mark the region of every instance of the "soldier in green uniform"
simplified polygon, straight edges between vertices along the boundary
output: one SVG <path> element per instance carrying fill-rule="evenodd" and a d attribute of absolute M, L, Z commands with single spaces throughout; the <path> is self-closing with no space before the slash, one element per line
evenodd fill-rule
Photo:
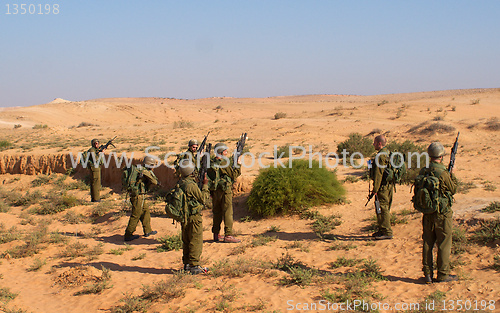
<path fill-rule="evenodd" d="M 184 270 L 189 271 L 193 274 L 208 273 L 208 268 L 200 266 L 200 259 L 202 251 L 203 241 L 202 209 L 209 196 L 208 181 L 206 177 L 203 181 L 203 186 L 201 191 L 195 180 L 194 172 L 196 167 L 190 160 L 185 159 L 180 161 L 180 166 L 179 170 L 182 177 L 178 183 L 185 195 L 185 200 L 187 204 L 189 215 L 186 222 L 181 224 L 183 247 L 183 258 Z"/>
<path fill-rule="evenodd" d="M 449 173 L 446 167 L 442 163 L 445 153 L 443 145 L 438 142 L 434 142 L 429 145 L 427 151 L 431 161 L 428 167 L 421 169 L 419 175 L 424 175 L 430 173 L 439 179 L 439 210 L 431 214 L 424 214 L 422 222 L 423 226 L 423 270 L 425 283 L 433 283 L 433 248 L 436 243 L 437 249 L 437 277 L 435 282 L 442 282 L 457 281 L 457 275 L 450 275 L 450 257 L 452 242 L 452 218 L 453 212 L 451 208 L 454 195 L 457 189 L 457 179 L 453 173 Z"/>
<path fill-rule="evenodd" d="M 212 230 L 214 242 L 222 241 L 228 243 L 237 243 L 242 241 L 233 236 L 233 227 L 232 186 L 237 177 L 241 174 L 240 166 L 233 167 L 233 161 L 227 157 L 228 153 L 228 147 L 223 143 L 217 143 L 214 148 L 215 156 L 211 159 L 210 168 L 206 171 L 210 180 L 209 185 L 212 197 L 213 211 L 213 225 Z M 221 224 L 224 220 L 224 236 L 220 235 Z M 241 160 L 238 160 L 238 165 L 241 165 Z"/>
<path fill-rule="evenodd" d="M 157 231 L 153 231 L 151 227 L 151 220 L 149 208 L 144 206 L 145 196 L 151 185 L 158 185 L 158 180 L 151 169 L 149 169 L 155 165 L 155 160 L 150 156 L 144 157 L 142 166 L 138 166 L 131 169 L 138 171 L 137 178 L 129 189 L 130 197 L 130 201 L 132 205 L 132 212 L 127 227 L 125 231 L 124 240 L 129 241 L 139 238 L 139 235 L 133 235 L 139 221 L 141 222 L 143 227 L 144 237 L 148 237 L 157 234 Z"/>
<path fill-rule="evenodd" d="M 389 165 L 389 158 L 390 152 L 386 147 L 386 139 L 382 134 L 374 138 L 373 146 L 377 151 L 377 153 L 371 161 L 370 177 L 373 181 L 373 188 L 371 192 L 374 196 L 376 193 L 380 206 L 380 213 L 377 211 L 377 217 L 378 231 L 377 231 L 371 235 L 377 240 L 392 239 L 393 237 L 393 233 L 390 222 L 391 216 L 390 210 L 395 186 L 385 180 L 384 173 L 385 168 Z"/>
<path fill-rule="evenodd" d="M 179 165 L 180 161 L 186 159 L 190 159 L 195 165 L 195 175 L 197 174 L 198 170 L 197 166 L 198 164 L 198 159 L 197 161 L 198 155 L 197 151 L 198 149 L 198 141 L 195 139 L 191 139 L 188 143 L 188 149 L 184 152 L 178 155 L 178 157 L 174 163 L 174 168 L 175 166 L 176 173 L 180 173 Z"/>
<path fill-rule="evenodd" d="M 91 196 L 91 202 L 100 202 L 101 177 L 101 164 L 102 163 L 98 162 L 101 151 L 99 147 L 99 139 L 91 139 L 91 148 L 84 153 L 83 158 L 88 159 L 87 168 L 89 169 L 89 173 L 91 178 L 90 192 Z"/>

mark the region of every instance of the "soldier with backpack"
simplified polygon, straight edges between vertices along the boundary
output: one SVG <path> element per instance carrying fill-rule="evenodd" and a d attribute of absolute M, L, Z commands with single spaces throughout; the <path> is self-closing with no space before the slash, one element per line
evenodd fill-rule
<path fill-rule="evenodd" d="M 125 232 L 124 239 L 126 241 L 131 241 L 139 238 L 139 235 L 133 235 L 139 221 L 142 223 L 144 233 L 144 237 L 148 237 L 157 234 L 157 231 L 153 231 L 151 227 L 151 220 L 149 208 L 144 206 L 145 196 L 152 185 L 158 185 L 158 180 L 151 168 L 155 166 L 155 159 L 149 155 L 143 158 L 142 166 L 137 166 L 133 165 L 129 168 L 124 169 L 122 177 L 122 185 L 130 196 L 130 201 L 132 205 L 132 212 Z"/>
<path fill-rule="evenodd" d="M 176 171 L 177 174 L 180 174 L 180 162 L 185 159 L 188 159 L 196 165 L 197 164 L 198 152 L 197 153 L 198 147 L 198 140 L 194 139 L 190 139 L 188 143 L 188 149 L 184 152 L 180 153 L 177 158 L 174 162 L 174 167 Z M 195 173 L 197 171 L 196 167 L 195 169 Z"/>
<path fill-rule="evenodd" d="M 208 183 L 208 179 L 204 177 L 202 191 L 198 186 L 195 179 L 195 166 L 188 158 L 180 161 L 179 168 L 181 178 L 174 189 L 179 188 L 183 193 L 183 201 L 181 201 L 183 206 L 184 214 L 180 214 L 179 218 L 181 225 L 183 248 L 183 258 L 184 270 L 188 271 L 192 274 L 208 273 L 208 268 L 200 266 L 200 259 L 202 251 L 203 241 L 203 233 L 202 216 L 201 212 L 209 196 Z M 167 203 L 167 213 L 169 212 Z M 177 193 L 173 190 L 172 194 Z"/>
<path fill-rule="evenodd" d="M 426 283 L 457 281 L 457 275 L 450 275 L 450 258 L 452 242 L 452 218 L 453 212 L 451 208 L 454 195 L 457 189 L 457 180 L 453 173 L 452 167 L 450 167 L 450 173 L 442 163 L 445 153 L 443 145 L 438 142 L 433 142 L 428 147 L 427 152 L 430 158 L 430 162 L 428 167 L 421 169 L 414 183 L 414 195 L 412 200 L 415 208 L 423 213 L 422 226 L 423 224 L 423 232 L 422 236 L 423 242 L 422 260 L 423 266 L 424 279 Z M 434 269 L 433 262 L 433 248 L 436 243 L 437 247 L 437 278 L 433 280 Z"/>
<path fill-rule="evenodd" d="M 212 196 L 213 212 L 213 225 L 212 230 L 214 242 L 237 243 L 242 241 L 233 236 L 233 226 L 232 187 L 235 180 L 241 173 L 241 161 L 239 158 L 237 161 L 238 166 L 234 166 L 234 161 L 228 158 L 228 147 L 223 143 L 217 143 L 214 148 L 215 155 L 210 162 L 211 167 L 207 170 L 207 174 L 210 180 L 210 191 Z M 222 221 L 224 221 L 224 235 L 220 235 Z"/>
<path fill-rule="evenodd" d="M 370 179 L 373 180 L 373 186 L 369 198 L 375 196 L 377 212 L 376 211 L 377 217 L 378 230 L 371 235 L 377 240 L 393 239 L 393 233 L 390 222 L 391 218 L 390 207 L 391 209 L 393 195 L 395 187 L 394 181 L 387 179 L 387 173 L 386 169 L 390 167 L 390 152 L 386 147 L 386 139 L 384 135 L 379 135 L 374 138 L 373 145 L 377 153 L 371 161 L 370 175 Z"/>

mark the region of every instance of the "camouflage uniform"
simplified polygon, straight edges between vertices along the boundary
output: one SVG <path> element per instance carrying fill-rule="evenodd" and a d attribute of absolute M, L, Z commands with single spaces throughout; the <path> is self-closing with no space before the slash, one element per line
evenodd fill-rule
<path fill-rule="evenodd" d="M 451 208 L 453 197 L 457 188 L 457 180 L 455 176 L 449 173 L 443 164 L 432 160 L 428 168 L 422 168 L 419 175 L 423 175 L 427 172 L 435 172 L 434 176 L 439 177 L 439 212 L 435 212 L 431 214 L 424 214 L 422 219 L 423 231 L 422 237 L 423 241 L 423 250 L 422 255 L 424 275 L 428 275 L 433 276 L 433 248 L 435 243 L 437 246 L 437 269 L 438 273 L 437 278 L 438 281 L 446 279 L 450 272 L 450 258 L 452 242 L 452 220 L 453 212 Z"/>
<path fill-rule="evenodd" d="M 194 174 L 196 178 L 198 174 L 198 153 L 194 153 L 188 148 L 186 151 L 178 155 L 178 156 L 175 162 L 174 163 L 174 167 L 177 173 L 179 172 L 179 167 L 180 161 L 186 159 L 190 159 L 195 165 L 195 167 Z"/>
<path fill-rule="evenodd" d="M 125 239 L 132 238 L 134 232 L 135 232 L 138 222 L 141 221 L 144 233 L 146 235 L 152 232 L 151 224 L 151 220 L 149 208 L 144 207 L 145 196 L 151 185 L 157 185 L 158 181 L 157 178 L 151 170 L 144 167 L 137 169 L 139 172 L 136 184 L 130 193 L 130 200 L 132 204 L 132 212 L 125 233 Z"/>
<path fill-rule="evenodd" d="M 208 185 L 203 185 L 202 190 L 200 190 L 193 176 L 188 176 L 181 179 L 179 182 L 180 187 L 185 193 L 189 212 L 191 213 L 185 224 L 181 224 L 183 247 L 183 264 L 191 266 L 200 266 L 200 257 L 202 252 L 203 238 L 202 216 L 201 211 L 209 196 Z"/>
<path fill-rule="evenodd" d="M 392 204 L 392 200 L 395 186 L 393 183 L 389 183 L 385 181 L 384 173 L 385 167 L 389 166 L 389 159 L 390 151 L 385 147 L 384 147 L 378 151 L 376 157 L 371 161 L 372 167 L 370 173 L 371 178 L 373 181 L 373 186 L 372 193 L 376 193 L 380 204 L 380 209 L 381 213 L 377 215 L 378 232 L 384 236 L 392 236 L 393 234 L 390 221 L 391 217 L 390 209 Z M 375 161 L 378 157 L 378 163 L 381 167 L 378 167 Z"/>
<path fill-rule="evenodd" d="M 86 153 L 83 157 L 86 159 L 88 158 L 87 169 L 88 167 L 91 180 L 90 188 L 91 200 L 93 202 L 100 202 L 101 177 L 101 165 L 99 162 L 99 166 L 96 167 L 94 161 L 98 161 L 100 153 L 95 147 L 91 147 Z"/>
<path fill-rule="evenodd" d="M 232 236 L 233 228 L 232 186 L 237 177 L 241 174 L 241 168 L 232 167 L 233 163 L 233 159 L 221 159 L 214 157 L 211 160 L 211 166 L 207 171 L 212 198 L 213 212 L 213 224 L 212 231 L 214 237 L 220 233 L 222 220 L 224 223 L 224 232 L 225 236 Z M 226 162 L 231 162 L 226 165 Z"/>

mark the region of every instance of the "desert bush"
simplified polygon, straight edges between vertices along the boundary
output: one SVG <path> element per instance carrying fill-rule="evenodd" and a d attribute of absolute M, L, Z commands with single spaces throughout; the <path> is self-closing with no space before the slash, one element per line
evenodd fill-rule
<path fill-rule="evenodd" d="M 43 197 L 40 191 L 36 191 L 32 192 L 31 194 L 29 190 L 24 194 L 25 195 L 19 197 L 16 201 L 14 201 L 13 205 L 18 206 L 27 206 L 38 203 Z"/>
<path fill-rule="evenodd" d="M 494 257 L 493 266 L 492 266 L 495 270 L 500 272 L 500 255 L 495 255 Z"/>
<path fill-rule="evenodd" d="M 453 132 L 457 129 L 455 127 L 437 122 L 433 123 L 426 127 L 420 130 L 419 133 L 422 135 L 432 135 L 436 133 L 448 133 Z"/>
<path fill-rule="evenodd" d="M 66 246 L 66 249 L 62 251 L 59 255 L 59 257 L 72 259 L 74 258 L 81 257 L 85 256 L 85 250 L 89 249 L 88 248 L 88 245 L 81 242 L 76 242 Z"/>
<path fill-rule="evenodd" d="M 289 276 L 285 277 L 280 281 L 281 285 L 287 286 L 290 285 L 308 286 L 312 283 L 315 276 L 318 276 L 319 272 L 317 269 L 311 269 L 300 267 L 293 267 L 289 269 Z"/>
<path fill-rule="evenodd" d="M 123 305 L 116 306 L 111 309 L 110 312 L 113 313 L 126 313 L 143 312 L 147 312 L 148 307 L 150 306 L 150 302 L 143 299 L 137 296 L 133 296 L 130 294 L 126 293 L 123 298 L 118 301 L 123 302 Z"/>
<path fill-rule="evenodd" d="M 0 200 L 0 213 L 6 213 L 10 211 L 10 206 L 7 204 L 2 200 Z"/>
<path fill-rule="evenodd" d="M 45 129 L 49 127 L 45 124 L 37 124 L 33 126 L 32 129 Z"/>
<path fill-rule="evenodd" d="M 46 260 L 45 259 L 35 258 L 34 263 L 26 270 L 30 272 L 33 271 L 37 271 L 41 269 L 41 267 L 42 267 L 46 264 Z"/>
<path fill-rule="evenodd" d="M 274 156 L 274 158 L 289 158 L 290 156 L 289 150 L 289 146 L 288 145 L 284 145 L 284 146 L 277 147 L 276 152 L 276 153 Z"/>
<path fill-rule="evenodd" d="M 16 298 L 17 296 L 17 294 L 11 292 L 9 288 L 3 287 L 1 288 L 0 289 L 0 301 L 4 303 L 6 303 Z"/>
<path fill-rule="evenodd" d="M 0 151 L 6 150 L 11 148 L 13 145 L 10 141 L 6 140 L 0 140 Z"/>
<path fill-rule="evenodd" d="M 287 113 L 283 112 L 277 112 L 276 114 L 275 112 L 274 119 L 277 120 L 283 118 L 285 118 L 287 115 Z"/>
<path fill-rule="evenodd" d="M 158 252 L 165 252 L 169 251 L 176 250 L 176 251 L 182 248 L 182 240 L 181 233 L 175 235 L 162 237 L 157 239 L 161 244 L 161 245 L 156 248 L 157 253 Z"/>
<path fill-rule="evenodd" d="M 330 262 L 330 268 L 335 269 L 343 267 L 352 267 L 357 265 L 358 264 L 363 262 L 365 260 L 361 259 L 351 259 L 343 257 L 339 257 L 335 260 L 337 261 Z"/>
<path fill-rule="evenodd" d="M 23 245 L 17 246 L 13 248 L 6 251 L 1 255 L 3 256 L 7 254 L 14 258 L 21 258 L 33 256 L 33 255 L 38 253 L 41 249 L 41 244 L 47 241 L 48 233 L 47 227 L 38 227 L 30 233 L 25 236 Z"/>
<path fill-rule="evenodd" d="M 71 224 L 78 224 L 87 223 L 89 219 L 85 216 L 82 214 L 78 214 L 72 211 L 69 211 L 61 218 L 61 222 Z"/>
<path fill-rule="evenodd" d="M 500 211 L 500 201 L 493 201 L 487 206 L 481 210 L 482 212 L 491 213 L 497 212 Z"/>
<path fill-rule="evenodd" d="M 15 124 L 14 127 L 14 129 L 17 129 L 22 127 L 22 125 L 20 124 Z"/>
<path fill-rule="evenodd" d="M 480 103 L 480 99 L 472 99 L 470 104 L 473 105 L 479 104 Z"/>
<path fill-rule="evenodd" d="M 269 168 L 261 170 L 259 175 L 254 182 L 250 195 L 247 202 L 250 211 L 258 215 L 266 217 L 282 214 L 293 213 L 300 213 L 312 206 L 319 205 L 325 203 L 339 203 L 343 201 L 345 192 L 343 187 L 337 179 L 335 173 L 331 172 L 324 168 L 320 168 L 318 161 L 313 161 L 310 168 L 308 160 L 294 160 L 291 167 L 285 167 Z"/>
<path fill-rule="evenodd" d="M 469 250 L 469 241 L 466 235 L 466 231 L 461 228 L 453 226 L 452 231 L 452 254 L 454 254 L 458 255 L 463 253 Z"/>
<path fill-rule="evenodd" d="M 7 229 L 3 223 L 0 223 L 0 244 L 1 244 L 13 241 L 21 238 L 21 233 L 17 230 L 15 226 L 13 226 L 9 229 Z"/>
<path fill-rule="evenodd" d="M 146 253 L 141 253 L 131 258 L 132 261 L 140 260 L 145 258 L 146 257 Z"/>
<path fill-rule="evenodd" d="M 126 251 L 134 250 L 133 249 L 133 247 L 127 244 L 125 244 L 125 246 L 120 248 L 115 249 L 111 249 L 109 252 L 111 254 L 117 255 L 121 255 Z"/>
<path fill-rule="evenodd" d="M 342 142 L 337 145 L 337 155 L 341 155 L 344 150 L 345 150 L 351 155 L 356 152 L 360 153 L 365 157 L 372 155 L 375 151 L 372 140 L 366 137 L 364 137 L 358 133 L 350 133 L 348 139 Z"/>
<path fill-rule="evenodd" d="M 457 189 L 457 193 L 467 194 L 470 190 L 471 189 L 477 188 L 477 186 L 472 182 L 466 182 L 459 180 L 458 179 Z"/>
<path fill-rule="evenodd" d="M 345 244 L 338 242 L 336 242 L 329 247 L 328 246 L 328 250 L 334 250 L 332 251 L 339 250 L 344 250 L 346 251 L 357 248 L 357 246 L 351 243 L 347 243 Z"/>
<path fill-rule="evenodd" d="M 98 294 L 103 293 L 101 292 L 105 290 L 114 287 L 110 284 L 111 276 L 112 275 L 110 269 L 106 268 L 105 267 L 101 265 L 101 277 L 97 279 L 97 281 L 92 284 L 87 284 L 82 291 L 76 292 L 75 295 L 90 294 Z"/>
<path fill-rule="evenodd" d="M 491 117 L 485 124 L 485 126 L 487 130 L 495 131 L 499 131 L 500 129 L 500 122 L 498 117 Z"/>
<path fill-rule="evenodd" d="M 377 106 L 381 106 L 388 103 L 388 101 L 386 100 L 382 100 L 381 102 L 377 103 Z"/>
<path fill-rule="evenodd" d="M 41 204 L 40 207 L 34 209 L 35 213 L 43 215 L 53 214 L 61 212 L 69 208 L 82 204 L 82 201 L 78 199 L 73 195 L 69 195 L 64 192 L 60 194 L 52 194 L 47 196 L 48 201 Z"/>
<path fill-rule="evenodd" d="M 87 127 L 93 126 L 97 126 L 97 125 L 87 122 L 82 122 L 77 126 L 76 127 L 76 128 Z"/>
<path fill-rule="evenodd" d="M 286 253 L 282 253 L 281 257 L 277 259 L 276 263 L 273 264 L 273 267 L 277 269 L 282 271 L 289 272 L 291 268 L 302 267 L 306 267 L 301 261 L 297 261 L 294 257 L 287 252 Z"/>
<path fill-rule="evenodd" d="M 487 244 L 496 240 L 500 240 L 500 218 L 495 220 L 483 221 L 480 222 L 480 227 L 476 230 L 472 236 L 473 240 L 481 242 Z"/>
<path fill-rule="evenodd" d="M 174 130 L 175 129 L 184 128 L 193 128 L 194 126 L 193 122 L 182 120 L 179 121 L 175 121 L 173 125 Z"/>

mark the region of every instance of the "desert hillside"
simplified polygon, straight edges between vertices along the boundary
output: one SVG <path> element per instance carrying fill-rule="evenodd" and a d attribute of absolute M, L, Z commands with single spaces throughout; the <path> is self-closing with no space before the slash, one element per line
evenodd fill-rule
<path fill-rule="evenodd" d="M 191 100 L 167 98 L 127 98 L 97 99 L 77 102 L 58 98 L 49 103 L 28 107 L 5 108 L 0 111 L 0 307 L 7 312 L 279 312 L 320 309 L 307 306 L 322 300 L 337 303 L 355 299 L 390 305 L 436 303 L 436 310 L 447 309 L 458 300 L 469 303 L 468 312 L 500 312 L 500 274 L 500 229 L 493 229 L 490 241 L 479 240 L 477 234 L 487 222 L 498 220 L 500 195 L 500 89 L 471 89 L 370 96 L 338 95 L 314 95 L 261 98 L 212 98 Z M 387 241 L 374 241 L 371 237 L 375 215 L 372 203 L 365 207 L 368 181 L 362 179 L 364 169 L 338 166 L 335 171 L 347 191 L 345 203 L 311 208 L 326 216 L 335 214 L 342 223 L 321 240 L 311 228 L 313 221 L 297 215 L 261 219 L 249 213 L 246 201 L 260 168 L 259 163 L 244 169 L 234 188 L 235 228 L 242 244 L 212 243 L 210 209 L 203 212 L 204 233 L 203 264 L 213 269 L 210 274 L 194 276 L 180 273 L 182 250 L 165 251 L 181 228 L 164 216 L 164 194 L 175 182 L 174 172 L 163 163 L 155 172 L 163 185 L 146 199 L 153 213 L 152 224 L 158 235 L 123 244 L 123 235 L 130 211 L 124 195 L 120 190 L 120 168 L 115 166 L 103 171 L 102 203 L 91 203 L 86 179 L 87 173 L 80 165 L 73 169 L 72 158 L 89 148 L 91 138 L 98 138 L 103 143 L 117 135 L 114 148 L 107 149 L 107 154 L 125 155 L 137 162 L 144 156 L 146 148 L 156 146 L 149 152 L 167 163 L 176 158 L 164 156 L 185 151 L 189 138 L 201 140 L 209 132 L 210 143 L 225 142 L 232 149 L 242 133 L 248 133 L 247 148 L 253 155 L 267 154 L 261 163 L 272 166 L 274 147 L 301 146 L 306 148 L 305 158 L 317 158 L 337 151 L 337 145 L 356 132 L 371 140 L 376 134 L 384 134 L 390 142 L 409 140 L 424 147 L 434 141 L 441 141 L 449 151 L 459 131 L 460 137 L 455 172 L 460 181 L 460 190 L 453 205 L 456 243 L 452 257 L 453 272 L 459 275 L 459 282 L 425 285 L 421 279 L 421 216 L 412 208 L 410 186 L 398 185 L 393 204 L 395 238 Z M 378 312 L 390 312 L 384 305 Z M 139 225 L 135 233 L 143 235 Z M 296 264 L 294 272 L 286 269 Z"/>

